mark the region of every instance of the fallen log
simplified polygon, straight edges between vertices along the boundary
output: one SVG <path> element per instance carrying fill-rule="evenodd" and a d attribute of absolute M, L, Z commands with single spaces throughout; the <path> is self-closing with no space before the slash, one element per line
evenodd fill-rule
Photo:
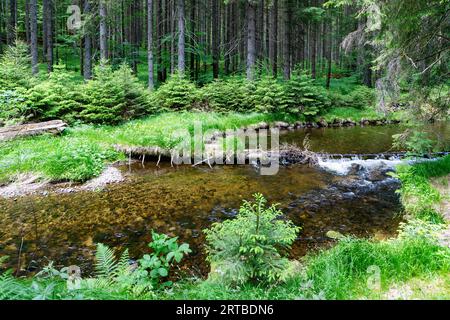
<path fill-rule="evenodd" d="M 65 130 L 67 126 L 67 124 L 60 120 L 54 120 L 52 121 L 19 125 L 11 126 L 0 128 L 0 141 L 4 141 L 14 139 L 20 137 L 33 136 L 42 134 L 47 133 L 55 135 L 59 134 Z"/>

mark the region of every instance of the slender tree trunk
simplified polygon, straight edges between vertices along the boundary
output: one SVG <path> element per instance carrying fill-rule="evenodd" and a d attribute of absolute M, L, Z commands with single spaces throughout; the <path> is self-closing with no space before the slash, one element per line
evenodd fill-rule
<path fill-rule="evenodd" d="M 196 55 L 195 51 L 196 43 L 196 23 L 197 25 L 196 16 L 196 0 L 192 0 L 191 3 L 190 21 L 191 25 L 191 40 L 190 67 L 190 76 L 192 80 L 196 80 L 195 75 Z"/>
<path fill-rule="evenodd" d="M 84 55 L 83 70 L 84 80 L 88 80 L 92 78 L 92 47 L 91 30 L 87 29 L 85 29 L 84 46 Z M 90 15 L 91 11 L 89 0 L 85 0 L 84 2 L 84 6 L 83 11 L 84 11 L 85 19 Z M 88 28 L 90 27 L 89 25 Z"/>
<path fill-rule="evenodd" d="M 184 74 L 185 72 L 185 4 L 184 0 L 178 0 L 178 34 L 179 32 L 178 39 L 178 70 L 180 74 Z"/>
<path fill-rule="evenodd" d="M 232 4 L 228 3 L 225 8 L 226 12 L 226 16 L 225 25 L 225 27 L 226 25 L 224 39 L 225 37 L 225 53 L 224 57 L 225 61 L 225 74 L 228 75 L 230 74 L 230 70 L 232 55 L 231 57 L 232 43 Z"/>
<path fill-rule="evenodd" d="M 270 20 L 269 25 L 270 23 L 269 32 L 270 32 L 269 37 L 269 58 L 272 65 L 272 72 L 274 77 L 277 78 L 278 64 L 277 58 L 278 53 L 277 50 L 278 46 L 277 41 L 278 43 L 278 0 L 274 0 L 272 5 L 270 9 Z"/>
<path fill-rule="evenodd" d="M 329 89 L 330 89 L 331 80 L 332 72 L 332 20 L 330 19 L 328 30 L 329 38 L 327 57 L 328 61 L 328 66 L 327 75 L 326 88 Z"/>
<path fill-rule="evenodd" d="M 105 0 L 100 0 L 99 6 L 100 24 L 100 57 L 101 63 L 105 63 L 106 62 L 108 58 L 107 53 L 107 26 L 106 19 L 107 17 Z"/>
<path fill-rule="evenodd" d="M 30 32 L 31 50 L 32 72 L 34 75 L 38 74 L 39 70 L 38 65 L 38 54 L 37 31 L 37 0 L 30 0 Z"/>
<path fill-rule="evenodd" d="M 219 36 L 219 15 L 218 0 L 212 0 L 212 47 L 213 69 L 213 78 L 216 79 L 219 77 L 219 41 L 220 43 Z"/>
<path fill-rule="evenodd" d="M 29 11 L 29 0 L 25 0 L 25 22 L 26 40 L 27 44 L 30 45 L 30 28 Z"/>
<path fill-rule="evenodd" d="M 168 20 L 170 25 L 171 40 L 170 53 L 170 71 L 172 75 L 175 71 L 176 67 L 175 66 L 175 60 L 176 56 L 175 49 L 176 29 L 175 25 L 177 20 L 176 17 L 177 11 L 175 7 L 174 1 L 181 1 L 179 0 L 168 0 L 169 2 L 169 16 Z M 178 7 L 178 2 L 176 5 L 177 9 Z"/>
<path fill-rule="evenodd" d="M 8 45 L 14 45 L 16 39 L 17 19 L 16 21 L 17 15 L 17 11 L 16 13 L 17 7 L 17 0 L 9 0 L 9 23 L 8 28 L 7 41 Z"/>
<path fill-rule="evenodd" d="M 147 42 L 148 48 L 148 86 L 150 90 L 154 90 L 154 72 L 153 49 L 153 0 L 147 0 L 147 6 L 148 36 Z"/>
<path fill-rule="evenodd" d="M 49 73 L 53 71 L 53 1 L 51 0 L 47 0 L 47 5 L 44 12 L 46 23 L 46 38 L 47 36 L 46 43 L 47 44 L 46 53 L 47 69 Z"/>
<path fill-rule="evenodd" d="M 313 79 L 316 79 L 317 75 L 316 60 L 317 62 L 317 33 L 318 35 L 317 28 L 318 28 L 317 23 L 314 22 L 312 25 L 312 33 L 311 38 L 312 36 L 311 47 L 311 75 Z M 314 0 L 313 5 L 313 6 L 317 7 L 317 0 Z"/>
<path fill-rule="evenodd" d="M 291 75 L 291 61 L 290 46 L 291 48 L 290 41 L 291 43 L 290 30 L 291 27 L 290 22 L 290 16 L 289 12 L 290 4 L 290 0 L 285 0 L 284 4 L 283 13 L 284 22 L 283 43 L 283 75 L 285 80 L 289 80 Z"/>
<path fill-rule="evenodd" d="M 251 1 L 253 0 L 248 0 L 247 5 L 247 73 L 247 80 L 254 80 L 255 76 L 256 58 L 256 5 Z"/>

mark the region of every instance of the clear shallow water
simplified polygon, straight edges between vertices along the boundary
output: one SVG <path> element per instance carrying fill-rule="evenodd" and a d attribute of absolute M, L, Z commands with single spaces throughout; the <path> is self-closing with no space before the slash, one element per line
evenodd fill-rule
<path fill-rule="evenodd" d="M 308 134 L 310 135 L 311 151 L 338 154 L 374 154 L 401 151 L 392 147 L 393 141 L 392 135 L 402 133 L 405 129 L 398 125 L 385 125 L 387 126 L 347 127 L 312 129 L 289 131 L 284 132 L 280 138 L 282 142 L 291 143 L 295 143 L 301 146 L 304 138 Z M 441 123 L 429 124 L 425 130 L 431 133 L 449 148 L 446 149 L 450 152 L 450 123 Z"/>
<path fill-rule="evenodd" d="M 355 177 L 340 176 L 330 171 L 298 165 L 282 167 L 276 176 L 261 176 L 251 165 L 237 166 L 196 167 L 184 166 L 172 168 L 167 163 L 156 169 L 155 163 L 128 165 L 120 169 L 129 177 L 126 182 L 109 186 L 104 191 L 30 196 L 14 199 L 0 199 L 0 255 L 9 255 L 9 267 L 32 271 L 40 269 L 53 259 L 59 267 L 75 264 L 80 266 L 85 273 L 90 273 L 96 243 L 101 242 L 119 249 L 129 248 L 132 258 L 138 258 L 146 251 L 152 229 L 174 236 L 179 236 L 181 241 L 188 242 L 194 251 L 180 269 L 198 275 L 206 275 L 208 271 L 203 248 L 204 237 L 202 231 L 214 222 L 234 217 L 243 199 L 249 200 L 255 192 L 263 193 L 269 201 L 278 203 L 285 214 L 303 229 L 293 248 L 290 256 L 298 258 L 310 250 L 333 244 L 324 234 L 331 230 L 363 237 L 387 237 L 395 235 L 400 218 L 396 215 L 401 209 L 395 190 L 398 185 L 393 181 L 374 183 L 362 183 Z M 357 152 L 362 153 L 385 152 L 389 147 L 390 136 L 396 129 L 392 127 L 380 127 L 358 128 L 320 129 L 310 131 L 313 150 L 341 153 Z M 301 143 L 305 130 L 283 134 L 282 140 Z"/>

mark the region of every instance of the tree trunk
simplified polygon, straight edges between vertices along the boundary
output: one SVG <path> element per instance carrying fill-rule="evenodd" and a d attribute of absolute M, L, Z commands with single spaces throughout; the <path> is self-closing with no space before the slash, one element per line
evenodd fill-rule
<path fill-rule="evenodd" d="M 178 39 L 178 71 L 181 75 L 185 73 L 185 5 L 184 0 L 178 0 L 178 34 L 179 32 Z"/>
<path fill-rule="evenodd" d="M 107 26 L 106 19 L 107 17 L 105 0 L 100 0 L 99 6 L 100 24 L 100 59 L 102 64 L 106 62 L 108 57 L 107 56 Z"/>
<path fill-rule="evenodd" d="M 290 20 L 289 8 L 290 6 L 290 0 L 285 0 L 283 14 L 284 21 L 283 44 L 283 75 L 285 80 L 289 80 L 291 75 L 291 65 L 290 42 L 290 27 L 291 29 Z"/>
<path fill-rule="evenodd" d="M 168 18 L 167 18 L 169 25 L 171 37 L 170 52 L 170 72 L 172 75 L 175 71 L 175 60 L 176 56 L 175 49 L 175 38 L 176 32 L 175 33 L 176 26 L 175 28 L 176 16 L 176 11 L 174 2 L 180 0 L 166 0 L 170 2 L 168 2 Z M 177 6 L 178 8 L 178 3 Z"/>
<path fill-rule="evenodd" d="M 31 50 L 32 72 L 34 75 L 38 74 L 39 70 L 38 65 L 38 54 L 37 31 L 37 0 L 30 0 L 30 32 Z"/>
<path fill-rule="evenodd" d="M 190 15 L 191 29 L 191 43 L 190 64 L 190 75 L 192 80 L 196 79 L 195 75 L 196 57 L 195 49 L 196 43 L 196 23 L 197 25 L 196 16 L 196 0 L 192 0 L 191 3 L 191 11 Z"/>
<path fill-rule="evenodd" d="M 317 75 L 316 74 L 317 70 L 316 66 L 317 54 L 317 33 L 318 35 L 317 28 L 317 23 L 314 22 L 312 25 L 312 33 L 311 38 L 312 36 L 311 47 L 311 75 L 313 79 L 316 79 Z M 315 0 L 313 4 L 313 6 L 317 7 L 317 0 Z"/>
<path fill-rule="evenodd" d="M 270 32 L 269 37 L 269 58 L 272 65 L 272 72 L 274 77 L 277 77 L 278 64 L 277 57 L 278 54 L 277 50 L 278 34 L 278 0 L 274 0 L 272 5 L 270 9 L 270 20 L 269 25 L 270 23 L 269 32 Z"/>
<path fill-rule="evenodd" d="M 327 54 L 328 64 L 327 76 L 326 87 L 328 89 L 330 89 L 331 80 L 332 72 L 332 22 L 330 18 L 330 20 L 328 30 L 329 37 L 328 50 Z"/>
<path fill-rule="evenodd" d="M 213 70 L 213 78 L 216 79 L 219 77 L 219 23 L 218 0 L 212 0 L 212 48 Z"/>
<path fill-rule="evenodd" d="M 147 10 L 148 36 L 147 40 L 148 50 L 148 86 L 150 90 L 154 90 L 154 73 L 153 50 L 153 0 L 147 0 Z"/>
<path fill-rule="evenodd" d="M 83 70 L 84 80 L 88 80 L 92 78 L 92 45 L 91 32 L 89 29 L 85 30 L 84 45 L 84 53 Z M 91 10 L 89 0 L 85 0 L 84 2 L 84 6 L 83 11 L 84 11 L 85 19 L 89 16 L 91 12 L 89 11 Z M 88 28 L 90 27 L 89 25 Z"/>
<path fill-rule="evenodd" d="M 30 28 L 29 11 L 29 0 L 25 0 L 25 22 L 26 40 L 27 44 L 30 45 Z"/>
<path fill-rule="evenodd" d="M 51 0 L 47 0 L 47 5 L 45 9 L 44 16 L 45 21 L 46 19 L 46 38 L 47 36 L 46 43 L 47 46 L 45 51 L 47 64 L 47 69 L 49 73 L 53 71 L 53 1 Z"/>
<path fill-rule="evenodd" d="M 16 40 L 17 18 L 17 0 L 9 0 L 9 6 L 10 4 L 9 11 L 9 23 L 8 28 L 7 41 L 8 45 L 14 45 Z"/>
<path fill-rule="evenodd" d="M 247 5 L 247 72 L 246 70 L 248 80 L 254 80 L 255 76 L 256 58 L 256 6 L 252 0 L 248 0 Z"/>

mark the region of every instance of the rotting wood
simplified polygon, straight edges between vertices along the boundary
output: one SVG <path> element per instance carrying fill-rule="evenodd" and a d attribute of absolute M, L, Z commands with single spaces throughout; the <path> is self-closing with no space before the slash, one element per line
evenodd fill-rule
<path fill-rule="evenodd" d="M 46 133 L 57 135 L 64 131 L 68 125 L 66 123 L 60 120 L 55 120 L 51 121 L 38 123 L 33 123 L 21 125 L 9 126 L 0 128 L 0 141 L 4 141 L 14 139 L 20 137 L 32 136 L 39 135 Z"/>

